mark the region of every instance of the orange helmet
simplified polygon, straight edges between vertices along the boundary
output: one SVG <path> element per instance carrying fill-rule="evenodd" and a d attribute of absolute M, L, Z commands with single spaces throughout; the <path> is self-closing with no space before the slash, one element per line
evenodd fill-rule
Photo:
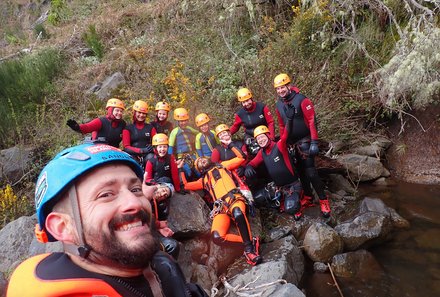
<path fill-rule="evenodd" d="M 195 121 L 196 126 L 199 127 L 209 122 L 210 120 L 209 116 L 205 113 L 201 113 L 196 116 Z"/>
<path fill-rule="evenodd" d="M 225 124 L 218 124 L 220 125 L 216 126 L 215 131 L 216 136 L 219 136 L 217 135 L 224 131 L 228 131 L 230 130 L 229 127 Z"/>
<path fill-rule="evenodd" d="M 268 127 L 264 125 L 261 125 L 257 127 L 254 130 L 254 138 L 255 138 L 259 135 L 267 133 L 270 133 Z"/>
<path fill-rule="evenodd" d="M 210 163 L 211 163 L 211 159 L 208 157 L 204 156 L 202 157 L 198 157 L 194 162 L 194 167 L 198 172 L 203 173 L 204 173 L 205 169 L 201 167 L 199 163 L 200 163 L 199 161 L 203 160 L 201 159 L 205 159 Z"/>
<path fill-rule="evenodd" d="M 108 100 L 106 105 L 106 109 L 110 107 L 114 107 L 119 108 L 123 110 L 125 110 L 125 106 L 123 102 L 119 99 L 115 98 L 112 98 Z"/>
<path fill-rule="evenodd" d="M 148 104 L 145 102 L 141 100 L 136 100 L 138 101 L 135 101 L 133 106 L 133 110 L 136 111 L 144 113 L 148 113 Z"/>
<path fill-rule="evenodd" d="M 152 144 L 153 146 L 162 145 L 168 145 L 168 136 L 166 134 L 162 133 L 157 133 L 159 134 L 154 135 L 152 139 Z"/>
<path fill-rule="evenodd" d="M 243 102 L 247 100 L 252 98 L 253 96 L 251 92 L 248 88 L 240 88 L 237 93 L 237 97 L 239 102 Z"/>
<path fill-rule="evenodd" d="M 167 102 L 163 101 L 159 101 L 161 102 L 156 103 L 155 107 L 155 111 L 164 110 L 168 112 L 169 112 L 171 108 L 170 107 L 170 106 Z"/>
<path fill-rule="evenodd" d="M 178 121 L 187 120 L 189 119 L 189 115 L 187 110 L 184 108 L 178 108 L 174 110 L 174 119 Z"/>
<path fill-rule="evenodd" d="M 278 75 L 274 78 L 274 88 L 275 88 L 286 85 L 287 84 L 291 82 L 291 81 L 290 77 L 286 74 L 284 73 L 282 73 Z"/>

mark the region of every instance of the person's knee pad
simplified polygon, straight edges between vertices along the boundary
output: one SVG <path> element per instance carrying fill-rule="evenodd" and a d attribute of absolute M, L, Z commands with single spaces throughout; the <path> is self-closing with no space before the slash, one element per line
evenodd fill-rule
<path fill-rule="evenodd" d="M 317 177 L 318 175 L 317 171 L 315 167 L 310 167 L 312 168 L 307 168 L 306 167 L 305 172 L 308 178 L 312 180 L 313 179 Z"/>
<path fill-rule="evenodd" d="M 177 260 L 180 250 L 180 246 L 178 241 L 174 239 L 165 237 L 160 237 L 160 240 L 165 252 L 172 256 L 175 260 Z"/>
<path fill-rule="evenodd" d="M 224 244 L 225 240 L 225 238 L 221 237 L 219 233 L 217 231 L 213 231 L 211 234 L 213 243 L 219 245 L 220 245 Z"/>
<path fill-rule="evenodd" d="M 295 192 L 290 195 L 285 197 L 284 204 L 284 209 L 286 213 L 293 215 L 297 213 L 300 209 L 300 201 L 298 193 Z"/>
<path fill-rule="evenodd" d="M 237 220 L 238 220 L 243 217 L 243 213 L 239 207 L 234 207 L 232 210 L 232 214 L 234 219 Z"/>

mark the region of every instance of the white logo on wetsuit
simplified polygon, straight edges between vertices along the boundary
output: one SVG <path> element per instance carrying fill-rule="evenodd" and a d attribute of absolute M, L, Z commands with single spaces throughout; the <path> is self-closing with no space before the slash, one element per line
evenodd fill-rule
<path fill-rule="evenodd" d="M 278 156 L 277 155 L 274 159 L 274 162 L 276 162 L 280 161 L 280 157 Z"/>

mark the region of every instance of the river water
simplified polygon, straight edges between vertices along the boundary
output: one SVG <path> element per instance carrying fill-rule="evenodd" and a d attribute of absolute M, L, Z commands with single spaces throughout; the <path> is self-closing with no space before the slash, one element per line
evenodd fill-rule
<path fill-rule="evenodd" d="M 363 186 L 358 189 L 361 197 L 366 197 L 380 198 L 387 205 L 395 209 L 399 214 L 410 222 L 410 228 L 395 232 L 391 240 L 382 245 L 369 249 L 376 259 L 378 263 L 377 267 L 371 267 L 369 275 L 364 275 L 356 279 L 343 278 L 337 277 L 337 281 L 340 287 L 344 297 L 440 297 L 440 186 L 411 184 L 398 181 L 395 187 L 383 187 Z M 329 273 L 314 273 L 310 263 L 305 273 L 309 275 L 304 284 L 307 297 L 341 297 Z"/>

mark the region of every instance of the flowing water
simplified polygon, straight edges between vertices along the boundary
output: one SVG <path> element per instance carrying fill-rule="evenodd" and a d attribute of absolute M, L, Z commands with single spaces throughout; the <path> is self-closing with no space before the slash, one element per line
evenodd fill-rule
<path fill-rule="evenodd" d="M 382 187 L 364 186 L 358 190 L 362 197 L 380 198 L 387 205 L 395 209 L 399 214 L 410 222 L 410 228 L 395 232 L 392 239 L 386 243 L 368 250 L 375 256 L 378 263 L 377 267 L 369 267 L 369 273 L 356 279 L 341 278 L 337 276 L 337 281 L 344 297 L 440 297 L 440 186 L 411 184 L 402 182 L 398 182 L 396 186 L 390 187 Z M 304 284 L 307 297 L 337 297 L 341 296 L 331 277 L 330 273 L 315 273 L 309 266 L 306 274 L 310 274 Z"/>

